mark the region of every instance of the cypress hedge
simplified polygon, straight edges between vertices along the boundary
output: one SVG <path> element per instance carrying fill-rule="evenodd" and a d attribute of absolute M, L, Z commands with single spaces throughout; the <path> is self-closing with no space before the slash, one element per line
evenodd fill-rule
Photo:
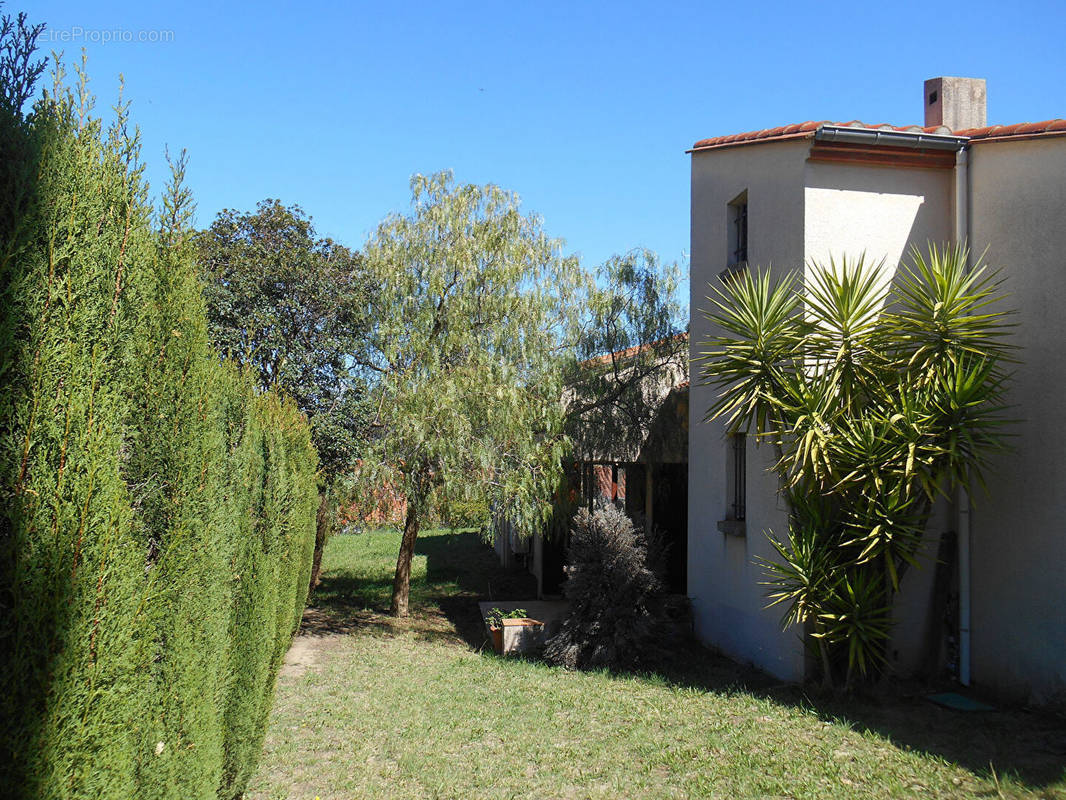
<path fill-rule="evenodd" d="M 315 536 L 317 459 L 305 419 L 288 399 L 255 390 L 252 380 L 219 359 L 209 342 L 190 226 L 191 200 L 183 185 L 184 159 L 172 163 L 174 179 L 158 212 L 148 198 L 137 134 L 121 101 L 112 124 L 103 126 L 84 87 L 68 89 L 59 70 L 52 88 L 24 114 L 35 64 L 25 57 L 0 73 L 0 378 L 0 652 L 5 667 L 0 673 L 0 796 L 36 798 L 236 798 L 242 794 L 260 753 L 275 677 L 306 600 Z M 0 50 L 32 46 L 33 30 L 7 20 Z"/>

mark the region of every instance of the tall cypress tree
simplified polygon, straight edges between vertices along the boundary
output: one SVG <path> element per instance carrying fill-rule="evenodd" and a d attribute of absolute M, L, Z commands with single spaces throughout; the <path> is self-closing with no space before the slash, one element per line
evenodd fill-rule
<path fill-rule="evenodd" d="M 93 114 L 83 70 L 76 90 L 66 89 L 62 69 L 29 115 L 22 112 L 39 70 L 30 56 L 37 30 L 20 18 L 0 26 L 4 107 L 0 116 L 0 185 L 9 189 L 0 211 L 0 374 L 0 638 L 6 668 L 0 672 L 0 795 L 33 798 L 227 798 L 241 795 L 257 761 L 278 666 L 302 612 L 314 543 L 317 463 L 305 418 L 290 401 L 254 389 L 249 377 L 222 363 L 211 347 L 188 223 L 192 200 L 182 184 L 184 158 L 174 164 L 174 180 L 157 217 L 142 179 L 139 137 L 121 100 L 107 130 Z"/>
<path fill-rule="evenodd" d="M 134 511 L 121 469 L 127 413 L 126 392 L 135 368 L 136 307 L 143 301 L 144 269 L 153 245 L 137 161 L 136 139 L 127 135 L 122 118 L 106 133 L 90 115 L 91 103 L 83 79 L 78 93 L 64 89 L 57 69 L 56 85 L 25 119 L 18 108 L 5 117 L 6 139 L 22 136 L 24 163 L 4 162 L 5 182 L 17 184 L 22 201 L 4 221 L 2 303 L 4 318 L 1 465 L 5 502 L 3 548 L 4 635 L 12 651 L 2 691 L 13 765 L 25 796 L 132 796 L 135 752 L 129 712 L 131 700 L 143 692 L 144 629 L 136 623 L 143 598 L 143 558 L 133 526 Z"/>

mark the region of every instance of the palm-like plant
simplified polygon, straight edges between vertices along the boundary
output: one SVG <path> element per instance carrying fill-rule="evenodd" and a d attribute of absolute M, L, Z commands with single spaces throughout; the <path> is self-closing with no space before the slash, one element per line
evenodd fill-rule
<path fill-rule="evenodd" d="M 1001 281 L 981 264 L 968 268 L 968 252 L 962 246 L 910 253 L 910 263 L 893 276 L 863 259 L 809 265 L 803 282 L 794 272 L 775 283 L 768 272 L 733 273 L 714 289 L 706 315 L 717 335 L 704 343 L 701 380 L 719 390 L 706 418 L 723 418 L 731 432 L 752 432 L 775 448 L 777 472 L 791 511 L 787 542 L 770 536 L 777 556 L 764 562 L 771 605 L 785 605 L 784 626 L 801 625 L 820 654 L 824 681 L 831 685 L 842 668 L 847 685 L 881 670 L 890 633 L 892 600 L 905 570 L 916 563 L 925 527 L 936 495 L 980 482 L 990 453 L 1004 446 L 1006 366 L 1011 363 L 1009 312 L 1001 309 Z"/>

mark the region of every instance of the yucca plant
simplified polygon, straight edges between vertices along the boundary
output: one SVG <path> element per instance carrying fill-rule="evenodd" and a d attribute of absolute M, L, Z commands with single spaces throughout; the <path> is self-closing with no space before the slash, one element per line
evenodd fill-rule
<path fill-rule="evenodd" d="M 965 247 L 913 250 L 895 275 L 863 259 L 809 265 L 803 276 L 791 272 L 776 282 L 768 271 L 732 273 L 713 289 L 706 315 L 716 334 L 703 344 L 702 380 L 719 391 L 705 418 L 724 418 L 730 432 L 751 432 L 776 450 L 775 468 L 790 509 L 789 535 L 783 540 L 770 533 L 776 556 L 764 561 L 770 605 L 784 605 L 783 626 L 800 625 L 819 656 L 825 684 L 834 685 L 842 676 L 846 686 L 881 673 L 891 629 L 891 606 L 906 568 L 915 565 L 935 497 L 979 483 L 990 453 L 1005 446 L 1007 418 L 1004 395 L 1013 349 L 1006 338 L 1011 327 L 999 277 L 980 263 L 971 268 Z"/>

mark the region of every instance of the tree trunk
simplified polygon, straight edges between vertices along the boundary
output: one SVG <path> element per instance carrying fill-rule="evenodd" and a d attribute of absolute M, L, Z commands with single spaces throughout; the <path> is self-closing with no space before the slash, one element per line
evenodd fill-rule
<path fill-rule="evenodd" d="M 308 592 L 310 596 L 319 585 L 322 557 L 326 541 L 329 537 L 332 520 L 329 505 L 329 493 L 324 491 L 320 493 L 320 501 L 316 517 L 316 536 L 311 573 Z"/>
<path fill-rule="evenodd" d="M 391 610 L 392 615 L 398 617 L 407 617 L 409 612 L 410 578 L 411 569 L 418 529 L 417 503 L 413 502 L 414 498 L 408 498 L 404 530 L 398 558 L 394 580 Z"/>

